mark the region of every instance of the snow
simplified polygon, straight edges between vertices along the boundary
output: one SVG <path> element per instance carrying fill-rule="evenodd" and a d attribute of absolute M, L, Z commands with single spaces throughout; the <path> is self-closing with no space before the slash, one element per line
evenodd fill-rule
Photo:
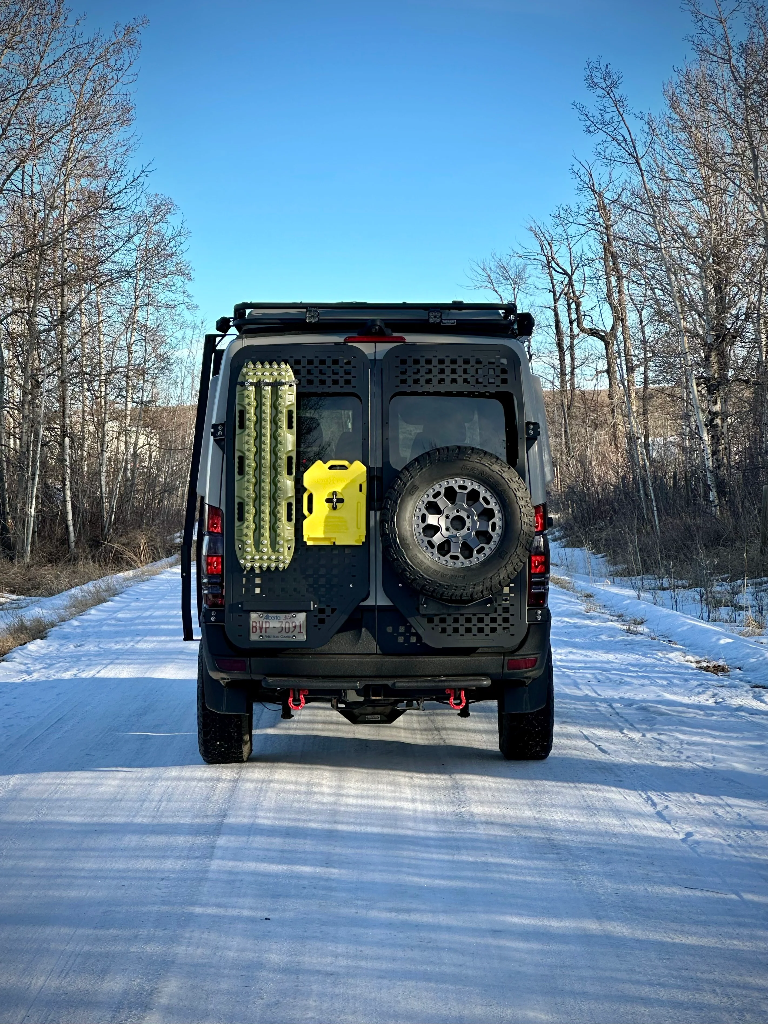
<path fill-rule="evenodd" d="M 106 587 L 112 588 L 116 591 L 122 590 L 144 579 L 146 575 L 176 563 L 179 556 L 172 556 L 139 568 L 112 574 L 48 597 L 28 596 L 21 596 L 0 591 L 0 629 L 7 626 L 14 618 L 22 617 L 27 619 L 40 618 L 55 622 L 66 615 L 68 606 L 76 599 L 86 597 Z"/>
<path fill-rule="evenodd" d="M 670 576 L 660 577 L 651 573 L 635 576 L 620 576 L 620 588 L 635 593 L 636 598 L 644 602 L 681 612 L 687 616 L 717 623 L 726 630 L 740 631 L 768 613 L 768 577 L 748 579 L 730 579 L 724 576 L 717 576 L 703 561 L 700 570 L 701 576 L 708 581 L 708 587 L 688 586 L 684 580 Z M 587 548 L 567 546 L 555 538 L 551 544 L 554 565 L 558 566 L 562 575 L 574 575 L 585 581 L 589 578 L 590 583 L 616 585 L 617 580 L 606 557 Z"/>
<path fill-rule="evenodd" d="M 446 709 L 408 713 L 391 726 L 352 726 L 331 710 L 309 707 L 285 723 L 274 709 L 255 707 L 254 755 L 246 766 L 204 766 L 196 750 L 194 701 L 197 645 L 181 642 L 176 567 L 57 627 L 0 663 L 0 1021 L 443 1022 L 756 1022 L 768 1019 L 768 895 L 766 695 L 735 676 L 716 677 L 683 660 L 688 649 L 625 631 L 625 625 L 556 587 L 552 593 L 557 719 L 554 751 L 547 762 L 505 763 L 497 752 L 495 708 L 479 704 L 466 721 Z"/>
<path fill-rule="evenodd" d="M 652 602 L 659 599 L 658 593 L 638 592 L 605 578 L 606 568 L 604 560 L 579 549 L 568 549 L 553 542 L 551 552 L 552 572 L 571 581 L 580 593 L 591 593 L 605 609 L 623 616 L 629 623 L 633 619 L 647 633 L 674 643 L 683 649 L 682 657 L 696 657 L 724 663 L 729 669 L 728 677 L 720 685 L 727 685 L 728 679 L 739 691 L 745 684 L 768 687 L 768 644 L 764 638 L 739 636 L 725 624 L 708 622 Z M 582 568 L 590 567 L 590 573 L 573 571 L 574 563 Z"/>

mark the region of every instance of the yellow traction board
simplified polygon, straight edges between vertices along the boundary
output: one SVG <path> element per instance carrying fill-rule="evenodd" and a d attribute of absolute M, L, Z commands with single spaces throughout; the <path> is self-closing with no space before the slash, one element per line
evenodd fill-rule
<path fill-rule="evenodd" d="M 332 460 L 326 464 L 318 460 L 304 472 L 303 482 L 306 489 L 303 501 L 304 516 L 303 529 L 304 541 L 309 545 L 362 545 L 366 535 L 366 467 L 359 461 Z"/>

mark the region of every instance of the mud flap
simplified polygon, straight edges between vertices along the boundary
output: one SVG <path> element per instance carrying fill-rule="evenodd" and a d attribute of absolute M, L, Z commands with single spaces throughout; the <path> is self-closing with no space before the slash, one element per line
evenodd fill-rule
<path fill-rule="evenodd" d="M 511 685 L 507 683 L 504 688 L 504 713 L 526 713 L 539 710 L 546 706 L 550 674 L 549 665 L 540 676 L 534 679 L 527 685 Z"/>
<path fill-rule="evenodd" d="M 242 688 L 236 688 L 224 687 L 220 682 L 212 677 L 208 671 L 203 668 L 203 676 L 205 703 L 209 710 L 226 714 L 248 714 L 250 709 L 246 693 Z"/>

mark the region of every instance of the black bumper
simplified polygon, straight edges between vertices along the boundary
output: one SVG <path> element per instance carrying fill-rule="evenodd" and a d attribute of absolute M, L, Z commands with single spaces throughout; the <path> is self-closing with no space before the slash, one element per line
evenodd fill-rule
<path fill-rule="evenodd" d="M 432 655 L 387 655 L 379 653 L 347 655 L 316 650 L 298 653 L 295 649 L 267 656 L 232 646 L 221 626 L 203 624 L 201 648 L 209 680 L 206 686 L 206 702 L 213 710 L 228 711 L 238 709 L 243 699 L 281 701 L 289 689 L 307 689 L 309 698 L 327 700 L 349 688 L 367 693 L 372 685 L 381 699 L 399 700 L 421 696 L 428 700 L 444 696 L 445 687 L 464 688 L 471 700 L 497 700 L 504 696 L 506 710 L 528 711 L 543 705 L 531 683 L 540 678 L 545 668 L 549 646 L 551 620 L 547 609 L 544 621 L 530 624 L 523 643 L 513 651 L 480 650 L 464 654 L 454 648 L 450 654 L 442 650 Z M 534 664 L 524 669 L 507 667 L 510 659 L 536 659 Z"/>

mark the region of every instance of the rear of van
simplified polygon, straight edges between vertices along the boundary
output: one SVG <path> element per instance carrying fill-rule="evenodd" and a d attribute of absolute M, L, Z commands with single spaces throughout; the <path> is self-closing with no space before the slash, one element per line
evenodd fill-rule
<path fill-rule="evenodd" d="M 245 734 L 253 700 L 278 703 L 285 718 L 309 703 L 327 704 L 355 724 L 385 724 L 428 702 L 452 706 L 466 717 L 473 702 L 498 701 L 501 744 L 504 720 L 546 710 L 551 688 L 546 487 L 551 471 L 542 389 L 530 371 L 520 334 L 532 328 L 532 318 L 513 309 L 479 305 L 368 307 L 236 306 L 233 324 L 238 334 L 223 347 L 219 335 L 208 336 L 209 378 L 201 382 L 197 467 L 192 467 L 183 586 L 191 585 L 191 523 L 198 522 L 197 569 L 203 706 L 212 714 L 240 716 L 239 732 Z M 185 616 L 185 637 L 191 634 L 191 606 Z"/>

